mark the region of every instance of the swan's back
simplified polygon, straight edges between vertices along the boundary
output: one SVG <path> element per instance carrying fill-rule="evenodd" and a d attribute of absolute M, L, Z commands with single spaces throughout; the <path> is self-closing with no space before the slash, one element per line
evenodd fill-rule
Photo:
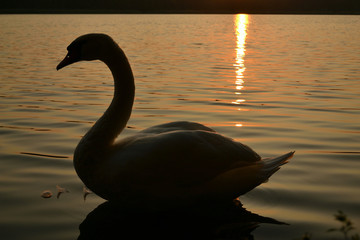
<path fill-rule="evenodd" d="M 163 124 L 153 126 L 139 132 L 142 133 L 151 133 L 156 134 L 173 131 L 180 130 L 198 130 L 211 132 L 215 132 L 216 131 L 199 123 L 184 121 L 174 121 L 176 122 L 171 122 Z"/>

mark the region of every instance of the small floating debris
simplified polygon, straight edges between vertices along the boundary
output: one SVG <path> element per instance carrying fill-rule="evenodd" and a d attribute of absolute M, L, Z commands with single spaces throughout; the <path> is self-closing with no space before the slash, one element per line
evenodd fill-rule
<path fill-rule="evenodd" d="M 85 186 L 83 186 L 83 195 L 84 201 L 85 203 L 87 195 L 94 193 L 93 192 Z"/>
<path fill-rule="evenodd" d="M 46 190 L 42 192 L 41 197 L 46 198 L 51 198 L 52 196 L 52 192 L 50 190 Z"/>
<path fill-rule="evenodd" d="M 63 193 L 69 193 L 69 190 L 66 189 L 58 185 L 56 185 L 57 191 L 57 199 L 59 199 L 60 195 Z"/>

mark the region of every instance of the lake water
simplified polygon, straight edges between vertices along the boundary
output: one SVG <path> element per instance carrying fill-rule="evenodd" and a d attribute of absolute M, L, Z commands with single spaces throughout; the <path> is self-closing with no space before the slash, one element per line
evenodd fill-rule
<path fill-rule="evenodd" d="M 77 239 L 79 225 L 91 211 L 105 201 L 93 194 L 83 200 L 83 185 L 73 169 L 72 154 L 79 140 L 103 112 L 112 98 L 113 84 L 109 70 L 101 62 L 81 62 L 57 72 L 54 68 L 65 55 L 68 44 L 79 35 L 91 32 L 102 32 L 111 35 L 125 51 L 132 65 L 136 81 L 136 97 L 132 116 L 123 135 L 129 135 L 152 125 L 178 120 L 189 120 L 203 123 L 226 135 L 249 145 L 263 157 L 273 157 L 296 149 L 295 157 L 267 182 L 240 198 L 245 207 L 255 213 L 289 223 L 289 226 L 264 224 L 253 232 L 255 239 L 299 239 L 306 232 L 312 233 L 313 239 L 342 239 L 341 233 L 327 233 L 328 228 L 341 226 L 332 218 L 338 209 L 344 211 L 353 222 L 359 233 L 360 222 L 360 16 L 270 15 L 0 15 L 0 229 L 1 239 Z M 56 184 L 71 191 L 56 198 Z M 44 190 L 51 190 L 55 195 L 51 198 L 45 199 L 40 196 Z"/>

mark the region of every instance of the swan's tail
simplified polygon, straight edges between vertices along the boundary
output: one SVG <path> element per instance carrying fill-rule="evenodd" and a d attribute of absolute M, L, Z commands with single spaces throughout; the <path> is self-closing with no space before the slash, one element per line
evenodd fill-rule
<path fill-rule="evenodd" d="M 286 164 L 290 158 L 294 155 L 294 152 L 290 152 L 281 156 L 273 158 L 266 158 L 251 165 L 247 166 L 242 166 L 235 168 L 217 176 L 217 177 L 210 181 L 204 186 L 200 189 L 206 194 L 214 199 L 218 198 L 220 200 L 233 199 L 248 192 L 257 186 L 265 182 L 267 182 L 271 175 L 278 171 L 282 165 Z M 201 190 L 196 189 L 197 193 Z"/>
<path fill-rule="evenodd" d="M 273 158 L 268 158 L 262 159 L 263 165 L 262 169 L 261 170 L 262 181 L 265 182 L 270 178 L 270 176 L 280 169 L 280 167 L 288 162 L 288 160 L 292 158 L 295 152 L 296 151 L 291 151 L 293 152 L 290 152 L 281 156 Z"/>

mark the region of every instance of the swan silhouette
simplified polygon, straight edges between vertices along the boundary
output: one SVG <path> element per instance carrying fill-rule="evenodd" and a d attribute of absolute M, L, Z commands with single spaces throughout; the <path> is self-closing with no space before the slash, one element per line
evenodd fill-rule
<path fill-rule="evenodd" d="M 105 63 L 111 71 L 114 79 L 114 95 L 111 103 L 107 110 L 81 140 L 75 150 L 74 155 L 74 166 L 78 175 L 85 185 L 102 198 L 131 207 L 159 210 L 189 206 L 199 203 L 207 203 L 212 204 L 230 202 L 264 182 L 292 157 L 295 152 L 290 152 L 279 157 L 263 159 L 249 147 L 217 133 L 212 129 L 198 123 L 181 121 L 162 124 L 145 129 L 132 136 L 115 141 L 117 137 L 126 126 L 131 114 L 135 92 L 134 77 L 129 63 L 123 51 L 109 35 L 92 33 L 81 36 L 74 40 L 67 48 L 68 52 L 65 58 L 57 65 L 57 70 L 76 62 L 84 60 L 88 61 L 99 60 Z"/>

